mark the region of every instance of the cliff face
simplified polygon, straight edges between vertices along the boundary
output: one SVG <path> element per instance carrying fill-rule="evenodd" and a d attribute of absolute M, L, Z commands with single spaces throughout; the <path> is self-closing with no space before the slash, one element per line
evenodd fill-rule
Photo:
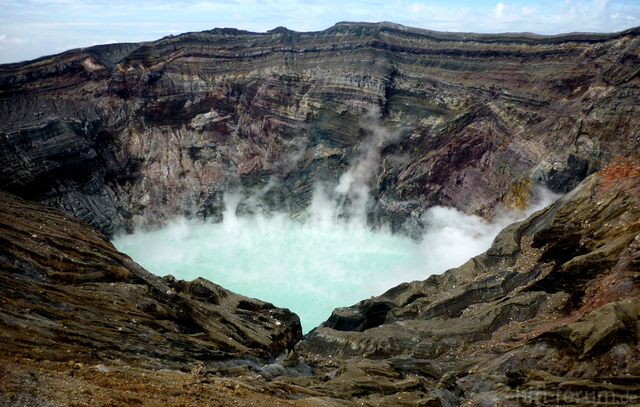
<path fill-rule="evenodd" d="M 503 230 L 488 251 L 457 268 L 427 279 L 397 286 L 378 297 L 365 300 L 351 307 L 336 309 L 329 319 L 298 343 L 296 350 L 318 366 L 318 370 L 335 368 L 335 360 L 348 364 L 369 363 L 368 380 L 390 380 L 390 385 L 400 386 L 414 373 L 425 380 L 421 385 L 409 389 L 415 402 L 435 397 L 445 405 L 483 405 L 489 399 L 492 405 L 586 405 L 602 403 L 605 397 L 610 405 L 632 405 L 640 398 L 640 353 L 638 349 L 640 312 L 640 200 L 640 155 L 617 158 L 602 170 L 588 177 L 575 189 L 547 208 Z M 350 389 L 375 405 L 380 396 L 355 383 Z M 350 374 L 348 368 L 326 384 L 316 386 L 330 389 Z"/>
<path fill-rule="evenodd" d="M 223 361 L 241 357 L 270 359 L 292 347 L 301 337 L 301 327 L 298 317 L 287 310 L 276 308 L 271 304 L 237 295 L 203 279 L 186 282 L 170 277 L 160 278 L 148 272 L 113 247 L 106 237 L 91 227 L 56 210 L 1 192 L 0 197 L 0 266 L 2 270 L 0 288 L 3 304 L 0 313 L 3 326 L 2 350 L 31 355 L 36 351 L 53 360 L 65 359 L 68 347 L 79 360 L 127 358 L 133 361 L 165 364 L 174 368 L 192 364 L 194 357 Z"/>
<path fill-rule="evenodd" d="M 551 206 L 503 230 L 487 252 L 444 274 L 394 287 L 382 295 L 336 311 L 320 326 L 302 339 L 297 316 L 260 301 L 239 296 L 203 279 L 187 282 L 153 276 L 111 246 L 102 234 L 57 210 L 0 193 L 0 367 L 0 405 L 171 405 L 430 406 L 634 405 L 640 398 L 640 299 L 640 155 L 618 157 Z"/>
<path fill-rule="evenodd" d="M 137 226 L 158 225 L 177 215 L 220 219 L 224 194 L 233 191 L 254 199 L 241 203 L 241 210 L 289 210 L 295 217 L 307 206 L 318 183 L 332 190 L 346 171 L 366 161 L 356 180 L 373 195 L 368 207 L 370 221 L 390 223 L 393 228 L 421 228 L 420 214 L 437 203 L 490 218 L 497 208 L 525 206 L 535 183 L 542 183 L 555 191 L 566 192 L 617 155 L 639 149 L 638 29 L 610 35 L 575 34 L 558 36 L 449 34 L 408 28 L 387 23 L 361 24 L 341 23 L 323 32 L 297 33 L 281 28 L 262 34 L 227 29 L 169 37 L 150 43 L 91 47 L 25 63 L 0 66 L 0 188 L 30 199 L 50 203 L 110 234 Z"/>
<path fill-rule="evenodd" d="M 369 193 L 368 220 L 411 233 L 421 227 L 421 213 L 436 203 L 489 217 L 500 208 L 525 206 L 537 182 L 566 195 L 553 205 L 502 231 L 489 251 L 441 275 L 395 287 L 380 296 L 335 311 L 326 322 L 302 339 L 297 316 L 269 304 L 237 295 L 203 279 L 187 282 L 152 275 L 112 247 L 106 236 L 58 210 L 1 192 L 0 198 L 0 405 L 360 405 L 495 406 L 634 404 L 640 399 L 640 301 L 640 249 L 639 64 L 637 29 L 610 35 L 573 34 L 560 36 L 447 34 L 384 24 L 341 24 L 319 33 L 294 33 L 281 28 L 262 34 L 223 30 L 169 37 L 153 43 L 94 47 L 0 68 L 0 189 L 57 207 L 111 234 L 138 226 L 153 226 L 179 215 L 220 219 L 225 193 L 241 194 L 240 211 L 285 210 L 299 217 L 319 185 L 353 203 Z"/>

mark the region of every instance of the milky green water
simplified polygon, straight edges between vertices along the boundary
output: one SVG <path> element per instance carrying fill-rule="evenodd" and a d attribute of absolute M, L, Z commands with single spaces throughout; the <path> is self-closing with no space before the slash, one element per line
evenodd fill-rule
<path fill-rule="evenodd" d="M 190 280 L 203 277 L 236 293 L 270 302 L 279 307 L 287 308 L 299 315 L 305 334 L 328 318 L 334 308 L 350 306 L 362 300 L 382 293 L 400 283 L 425 279 L 431 275 L 460 265 L 472 257 L 488 249 L 497 233 L 505 226 L 552 202 L 558 197 L 545 192 L 538 203 L 527 211 L 506 214 L 497 222 L 489 223 L 475 216 L 462 214 L 454 209 L 438 207 L 430 209 L 421 220 L 428 227 L 419 244 L 403 236 L 371 230 L 366 226 L 365 210 L 352 212 L 351 221 L 346 224 L 338 214 L 335 205 L 320 195 L 314 198 L 306 222 L 293 221 L 285 215 L 245 217 L 236 217 L 234 211 L 225 212 L 223 224 L 176 222 L 161 230 L 119 237 L 113 241 L 114 245 L 152 273 L 163 276 L 170 274 L 179 279 Z M 227 207 L 236 208 L 234 202 Z"/>
<path fill-rule="evenodd" d="M 398 282 L 398 274 L 404 269 L 416 267 L 417 244 L 406 238 L 383 233 L 374 233 L 362 228 L 345 225 L 326 227 L 297 223 L 283 217 L 269 218 L 236 219 L 220 224 L 192 224 L 180 222 L 158 231 L 120 237 L 113 242 L 119 250 L 126 253 L 148 270 L 162 276 L 171 274 L 180 279 L 191 280 L 202 276 L 236 293 L 270 302 L 279 307 L 289 308 L 300 316 L 304 331 L 308 331 L 328 318 L 335 307 L 352 305 L 361 300 L 381 293 Z"/>

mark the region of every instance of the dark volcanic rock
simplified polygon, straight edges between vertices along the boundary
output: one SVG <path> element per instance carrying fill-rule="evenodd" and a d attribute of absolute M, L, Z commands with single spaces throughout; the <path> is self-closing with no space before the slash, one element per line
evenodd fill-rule
<path fill-rule="evenodd" d="M 301 328 L 298 316 L 285 309 L 278 309 L 271 304 L 237 295 L 204 279 L 187 282 L 168 277 L 163 279 L 148 272 L 113 247 L 105 237 L 90 226 L 40 204 L 31 203 L 5 193 L 0 193 L 0 323 L 0 347 L 6 352 L 57 361 L 68 359 L 71 352 L 75 361 L 86 363 L 109 362 L 125 360 L 132 365 L 141 366 L 145 365 L 189 370 L 197 363 L 212 365 L 244 359 L 255 365 L 271 360 L 291 348 L 301 337 Z"/>
<path fill-rule="evenodd" d="M 168 37 L 155 42 L 92 47 L 24 63 L 0 66 L 0 189 L 53 205 L 111 235 L 125 229 L 160 225 L 176 215 L 220 220 L 227 195 L 238 194 L 240 213 L 284 210 L 301 217 L 318 187 L 348 203 L 364 199 L 369 223 L 417 234 L 424 225 L 422 215 L 432 205 L 446 205 L 489 218 L 505 207 L 526 207 L 536 183 L 567 194 L 550 207 L 502 230 L 489 251 L 446 273 L 395 287 L 378 297 L 339 310 L 302 340 L 298 317 L 268 303 L 239 296 L 203 279 L 188 282 L 154 276 L 114 249 L 103 234 L 54 209 L 2 193 L 0 203 L 0 405 L 280 405 L 272 397 L 304 400 L 281 402 L 290 405 L 386 405 L 469 406 L 594 405 L 629 405 L 640 401 L 640 267 L 640 156 L 640 93 L 638 28 L 615 34 L 572 34 L 556 36 L 437 33 L 394 25 L 341 23 L 323 32 L 297 33 L 281 28 L 262 34 L 226 29 Z M 346 173 L 357 188 L 336 191 Z"/>
<path fill-rule="evenodd" d="M 617 155 L 639 150 L 638 28 L 615 34 L 574 34 L 551 36 L 520 34 L 488 35 L 441 33 L 384 23 L 341 23 L 323 32 L 299 33 L 281 28 L 261 34 L 224 28 L 169 37 L 151 43 L 108 45 L 77 50 L 30 62 L 0 66 L 0 188 L 30 198 L 48 202 L 110 234 L 125 228 L 159 225 L 176 216 L 199 217 L 220 220 L 226 192 L 241 195 L 240 212 L 285 210 L 298 217 L 308 205 L 317 185 L 323 183 L 330 192 L 341 175 L 364 161 L 357 181 L 370 189 L 373 200 L 367 208 L 370 222 L 413 233 L 422 227 L 421 214 L 432 205 L 446 205 L 490 218 L 500 207 L 525 207 L 537 182 L 564 193 Z"/>
<path fill-rule="evenodd" d="M 67 213 L 87 222 L 109 234 L 124 228 L 125 223 L 116 206 L 116 194 L 104 183 L 104 179 L 99 169 L 99 157 L 87 131 L 78 123 L 60 122 L 56 121 L 40 127 L 18 130 L 0 139 L 0 149 L 4 152 L 0 156 L 0 176 L 3 188 L 28 199 L 45 202 L 62 209 Z"/>
<path fill-rule="evenodd" d="M 297 316 L 264 302 L 239 296 L 203 279 L 188 282 L 154 276 L 117 251 L 96 230 L 53 209 L 0 193 L 0 280 L 0 369 L 6 379 L 0 384 L 0 404 L 65 405 L 78 402 L 77 389 L 82 388 L 79 399 L 93 406 L 108 398 L 115 404 L 167 405 L 204 403 L 235 404 L 322 406 L 353 405 L 506 406 L 601 404 L 625 406 L 640 400 L 640 323 L 640 190 L 640 155 L 619 157 L 548 208 L 504 229 L 485 253 L 444 274 L 401 285 L 376 298 L 336 311 L 329 320 L 302 339 Z M 295 399 L 291 403 L 273 397 Z"/>
<path fill-rule="evenodd" d="M 627 405 L 630 397 L 640 401 L 640 353 L 637 346 L 640 335 L 640 191 L 640 155 L 618 158 L 549 207 L 503 230 L 487 252 L 470 260 L 462 266 L 439 275 L 393 288 L 381 296 L 364 301 L 349 308 L 337 309 L 329 320 L 306 336 L 296 347 L 297 352 L 317 365 L 320 371 L 331 367 L 334 361 L 370 359 L 389 364 L 399 371 L 416 374 L 439 382 L 438 386 L 454 394 L 455 403 L 482 405 L 487 400 L 504 405 L 556 405 L 559 397 L 571 397 L 577 405 L 596 403 L 598 398 L 608 395 L 611 405 Z"/>

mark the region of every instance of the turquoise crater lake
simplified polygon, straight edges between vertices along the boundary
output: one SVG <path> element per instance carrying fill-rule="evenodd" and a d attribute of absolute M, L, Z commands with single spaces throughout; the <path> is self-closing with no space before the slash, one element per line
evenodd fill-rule
<path fill-rule="evenodd" d="M 203 277 L 232 291 L 272 303 L 278 307 L 288 308 L 299 314 L 305 333 L 328 318 L 335 307 L 351 305 L 372 295 L 377 295 L 399 282 L 397 276 L 401 269 L 414 267 L 419 246 L 407 238 L 348 226 L 320 227 L 295 222 L 283 217 L 272 218 L 241 218 L 219 224 L 194 224 L 179 222 L 157 231 L 123 236 L 114 241 L 115 246 L 148 270 L 162 276 L 171 274 L 180 279 L 190 280 Z"/>
<path fill-rule="evenodd" d="M 396 235 L 383 231 L 372 231 L 361 222 L 344 222 L 332 217 L 312 216 L 305 222 L 292 220 L 285 215 L 242 217 L 226 214 L 223 223 L 191 223 L 187 221 L 178 221 L 161 230 L 122 236 L 113 241 L 114 245 L 148 270 L 162 276 L 170 274 L 179 279 L 191 280 L 202 277 L 240 294 L 273 303 L 277 307 L 288 308 L 299 315 L 305 333 L 317 326 L 328 318 L 334 308 L 352 305 L 371 296 L 378 295 L 403 282 L 426 279 L 430 275 L 458 266 L 489 247 L 494 237 L 507 222 L 489 223 L 475 216 L 466 215 L 449 208 L 432 208 L 427 214 L 429 229 L 419 243 L 401 235 Z"/>

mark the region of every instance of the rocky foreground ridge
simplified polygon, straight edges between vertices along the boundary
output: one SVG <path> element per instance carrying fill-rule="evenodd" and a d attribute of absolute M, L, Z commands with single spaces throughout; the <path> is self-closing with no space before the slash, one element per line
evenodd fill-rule
<path fill-rule="evenodd" d="M 261 35 L 228 29 L 170 37 L 151 43 L 100 46 L 0 67 L 0 191 L 0 254 L 0 405 L 33 406 L 84 405 L 289 405 L 312 406 L 358 405 L 495 406 L 573 405 L 640 405 L 640 262 L 639 57 L 638 28 L 615 34 L 571 34 L 558 36 L 449 34 L 391 25 L 342 23 L 320 33 L 296 33 L 280 28 Z M 423 227 L 421 213 L 438 203 L 489 218 L 502 208 L 526 206 L 536 183 L 566 194 L 553 205 L 504 230 L 487 252 L 439 276 L 400 285 L 351 307 L 336 309 L 326 322 L 302 338 L 298 318 L 288 310 L 238 295 L 203 279 L 187 282 L 157 277 L 114 249 L 107 236 L 122 230 L 157 226 L 177 215 L 220 220 L 227 194 L 240 194 L 237 212 L 282 211 L 301 217 L 318 187 L 341 198 L 347 210 L 363 199 L 371 225 L 386 223 L 411 235 Z"/>
<path fill-rule="evenodd" d="M 504 207 L 525 207 L 537 182 L 563 194 L 620 154 L 639 150 L 639 28 L 613 34 L 570 34 L 554 36 L 523 34 L 486 35 L 432 32 L 386 23 L 341 23 L 323 32 L 300 33 L 281 28 L 260 34 L 226 28 L 168 37 L 154 42 L 97 46 L 25 62 L 0 66 L 0 188 L 25 198 L 53 205 L 111 235 L 127 229 L 157 226 L 178 215 L 220 221 L 228 193 L 240 194 L 240 212 L 285 210 L 295 217 L 302 215 L 318 187 L 333 193 L 344 174 L 351 170 L 348 186 L 357 184 L 360 188 L 341 188 L 341 201 L 350 202 L 371 196 L 365 208 L 372 224 L 388 223 L 394 229 L 419 236 L 423 225 L 422 214 L 433 205 L 445 205 L 488 218 Z"/>
<path fill-rule="evenodd" d="M 400 285 L 375 298 L 365 300 L 351 307 L 336 309 L 329 319 L 296 345 L 296 351 L 323 368 L 336 367 L 348 360 L 337 374 L 365 374 L 342 388 L 353 396 L 367 395 L 375 383 L 385 383 L 388 393 L 403 392 L 401 397 L 418 404 L 427 399 L 435 405 L 595 405 L 640 405 L 640 211 L 640 155 L 629 157 L 619 157 L 549 207 L 534 214 L 524 221 L 510 225 L 499 234 L 488 251 L 457 268 L 424 280 Z M 372 404 L 393 403 L 396 395 L 384 397 L 377 394 L 369 399 Z"/>
<path fill-rule="evenodd" d="M 640 405 L 640 187 L 640 155 L 618 157 L 551 206 L 503 230 L 487 252 L 444 274 L 394 287 L 386 293 L 347 308 L 336 309 L 330 319 L 302 339 L 298 317 L 273 305 L 233 294 L 205 280 L 187 282 L 153 276 L 111 246 L 105 236 L 62 212 L 6 194 L 0 194 L 0 313 L 1 405 L 40 406 L 77 405 L 298 405 L 302 406 L 397 405 L 449 406 Z"/>

